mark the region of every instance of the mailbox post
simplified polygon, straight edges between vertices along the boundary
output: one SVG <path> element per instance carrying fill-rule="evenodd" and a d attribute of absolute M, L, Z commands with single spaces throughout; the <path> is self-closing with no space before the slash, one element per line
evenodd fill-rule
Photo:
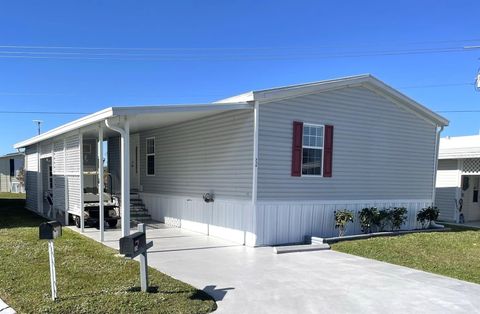
<path fill-rule="evenodd" d="M 45 222 L 39 225 L 39 239 L 44 240 L 48 240 L 49 263 L 50 265 L 50 276 L 52 299 L 54 302 L 57 297 L 56 274 L 55 268 L 54 249 L 54 245 L 53 240 L 61 236 L 62 234 L 62 227 L 60 223 L 56 221 L 51 221 L 49 222 Z"/>
<path fill-rule="evenodd" d="M 138 225 L 138 232 L 131 234 L 131 235 L 120 238 L 120 254 L 124 254 L 126 258 L 132 259 L 139 255 L 140 255 L 140 273 L 141 291 L 146 292 L 148 287 L 148 269 L 147 254 L 147 250 L 153 246 L 153 242 L 146 243 L 146 228 L 143 223 Z"/>

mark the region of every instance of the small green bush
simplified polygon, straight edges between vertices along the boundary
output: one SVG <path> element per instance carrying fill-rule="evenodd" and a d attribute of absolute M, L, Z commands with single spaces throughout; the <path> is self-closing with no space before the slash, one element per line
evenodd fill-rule
<path fill-rule="evenodd" d="M 393 207 L 395 208 L 389 210 L 389 220 L 392 231 L 399 230 L 404 222 L 406 221 L 407 217 L 407 209 L 403 207 Z"/>
<path fill-rule="evenodd" d="M 345 235 L 346 229 L 347 226 L 349 222 L 353 222 L 353 214 L 352 212 L 347 210 L 348 209 L 340 209 L 342 210 L 335 211 L 335 228 L 339 228 L 339 236 L 341 237 Z"/>
<path fill-rule="evenodd" d="M 370 233 L 372 232 L 372 228 L 377 220 L 377 217 L 379 213 L 378 209 L 375 207 L 367 207 L 362 209 L 359 213 L 359 219 L 361 227 L 362 232 L 366 233 Z"/>
<path fill-rule="evenodd" d="M 421 223 L 423 229 L 427 228 L 431 223 L 433 221 L 437 220 L 439 215 L 439 211 L 437 207 L 431 206 L 430 206 L 420 210 L 417 214 L 417 221 Z"/>
<path fill-rule="evenodd" d="M 378 214 L 375 218 L 374 223 L 377 227 L 379 229 L 377 230 L 381 232 L 385 231 L 385 227 L 389 224 L 389 220 L 390 214 L 388 209 L 384 208 L 384 209 L 379 210 Z"/>

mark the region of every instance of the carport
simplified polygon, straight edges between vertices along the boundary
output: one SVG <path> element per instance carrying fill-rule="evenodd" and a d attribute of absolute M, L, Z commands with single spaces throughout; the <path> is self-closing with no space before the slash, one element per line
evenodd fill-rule
<path fill-rule="evenodd" d="M 130 199 L 132 171 L 138 169 L 138 153 L 140 149 L 138 141 L 132 148 L 131 143 L 132 135 L 146 130 L 158 128 L 230 111 L 242 110 L 253 111 L 254 105 L 249 103 L 230 103 L 228 104 L 205 104 L 126 107 L 111 107 L 64 125 L 15 145 L 17 149 L 25 148 L 26 154 L 27 184 L 27 207 L 49 218 L 61 220 L 64 224 L 69 224 L 69 216 L 74 215 L 79 218 L 81 231 L 85 233 L 85 220 L 83 208 L 85 191 L 91 189 L 98 191 L 104 191 L 104 142 L 107 142 L 109 162 L 118 161 L 116 182 L 112 186 L 119 198 L 121 222 L 121 235 L 130 235 Z M 99 231 L 100 241 L 104 240 L 103 193 L 98 193 L 100 220 Z M 118 151 L 110 151 L 111 144 L 115 138 L 119 138 Z M 48 189 L 42 183 L 46 178 L 52 182 Z M 45 202 L 47 192 L 51 194 L 51 204 Z M 44 210 L 51 205 L 51 211 Z"/>

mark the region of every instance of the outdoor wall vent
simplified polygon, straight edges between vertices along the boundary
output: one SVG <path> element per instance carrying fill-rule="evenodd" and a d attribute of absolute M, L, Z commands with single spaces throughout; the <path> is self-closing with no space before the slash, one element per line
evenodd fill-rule
<path fill-rule="evenodd" d="M 214 202 L 215 195 L 213 194 L 215 193 L 205 193 L 203 196 L 204 201 L 207 203 Z"/>

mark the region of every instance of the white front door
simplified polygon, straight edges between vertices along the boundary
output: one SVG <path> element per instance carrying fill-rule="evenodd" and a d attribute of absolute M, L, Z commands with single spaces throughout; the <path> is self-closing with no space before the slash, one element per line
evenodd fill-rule
<path fill-rule="evenodd" d="M 139 134 L 131 134 L 130 137 L 130 189 L 139 189 L 140 181 L 140 147 Z"/>

